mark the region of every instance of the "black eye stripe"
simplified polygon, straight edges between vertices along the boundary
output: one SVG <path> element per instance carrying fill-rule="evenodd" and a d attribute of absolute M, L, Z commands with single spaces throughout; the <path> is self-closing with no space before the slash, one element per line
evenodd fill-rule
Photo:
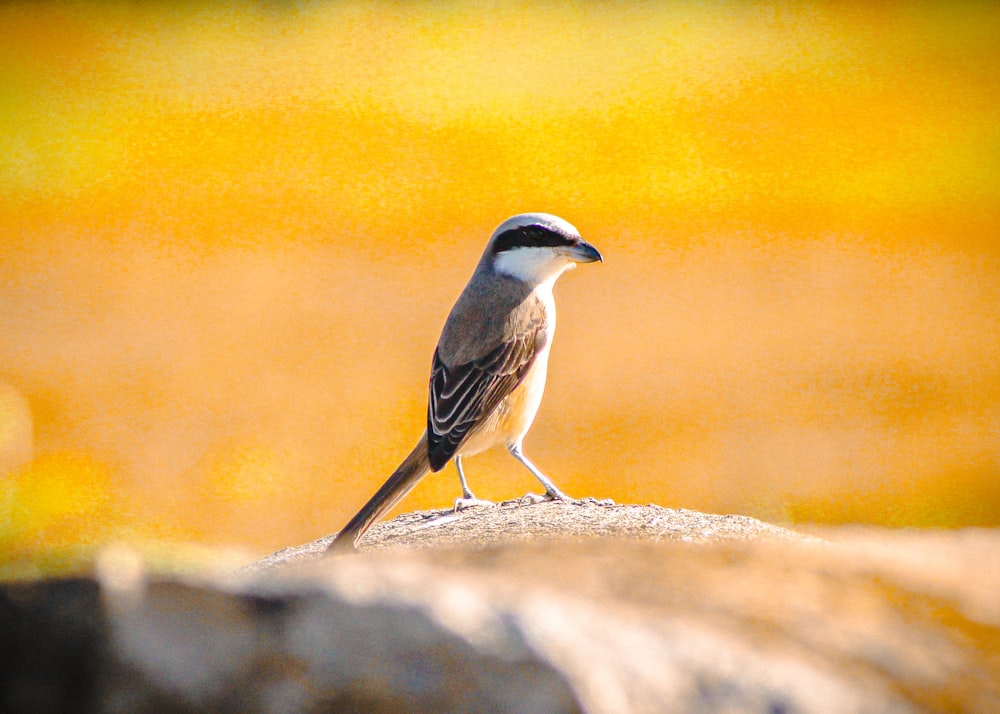
<path fill-rule="evenodd" d="M 569 246 L 573 244 L 574 239 L 541 225 L 528 225 L 506 231 L 498 236 L 493 247 L 494 255 L 517 247 L 550 247 Z"/>

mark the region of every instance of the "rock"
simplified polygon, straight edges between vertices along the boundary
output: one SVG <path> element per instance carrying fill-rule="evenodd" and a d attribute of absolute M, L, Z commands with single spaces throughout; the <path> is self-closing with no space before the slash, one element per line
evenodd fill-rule
<path fill-rule="evenodd" d="M 3 584 L 0 594 L 0 711 L 46 712 L 508 711 L 513 712 L 829 712 L 1000 711 L 1000 533 L 993 531 L 888 532 L 877 530 L 825 530 L 813 538 L 748 519 L 636 506 L 542 504 L 478 509 L 441 524 L 441 514 L 410 514 L 372 530 L 369 553 L 317 558 L 322 542 L 284 551 L 238 573 L 148 574 L 134 552 L 117 550 L 100 557 L 93 577 Z M 462 522 L 471 535 L 465 544 L 417 549 L 420 538 L 441 538 Z M 586 516 L 603 535 L 592 538 L 576 520 Z M 499 529 L 509 537 L 484 546 L 482 534 Z"/>
<path fill-rule="evenodd" d="M 807 536 L 745 516 L 708 514 L 684 509 L 668 509 L 652 504 L 646 506 L 605 503 L 590 499 L 581 503 L 508 501 L 488 506 L 477 506 L 456 512 L 451 509 L 423 511 L 404 514 L 388 522 L 375 523 L 358 545 L 364 551 L 392 548 L 422 548 L 459 545 L 479 547 L 505 542 L 536 541 L 540 539 L 583 540 L 612 536 L 655 541 L 678 540 L 689 542 L 735 541 L 769 538 L 801 540 Z M 247 567 L 251 570 L 260 570 L 321 557 L 335 535 L 331 535 L 307 544 L 286 548 Z"/>

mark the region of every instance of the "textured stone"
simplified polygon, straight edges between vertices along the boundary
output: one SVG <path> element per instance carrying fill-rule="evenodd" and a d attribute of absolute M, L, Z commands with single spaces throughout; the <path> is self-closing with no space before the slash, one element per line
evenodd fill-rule
<path fill-rule="evenodd" d="M 370 552 L 322 558 L 322 542 L 284 551 L 236 573 L 149 574 L 135 552 L 115 548 L 97 559 L 95 576 L 0 585 L 0 711 L 23 712 L 608 712 L 831 712 L 1000 711 L 1000 533 L 994 531 L 933 531 L 827 530 L 808 537 L 749 519 L 645 507 L 539 505 L 474 509 L 455 521 L 440 522 L 441 515 L 410 514 L 373 530 Z M 448 536 L 452 546 L 416 547 L 421 539 Z M 587 518 L 603 536 L 591 536 Z M 484 533 L 498 533 L 490 546 Z"/>

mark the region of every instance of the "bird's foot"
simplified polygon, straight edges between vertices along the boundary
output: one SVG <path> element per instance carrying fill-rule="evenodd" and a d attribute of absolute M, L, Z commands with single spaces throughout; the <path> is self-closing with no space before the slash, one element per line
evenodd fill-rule
<path fill-rule="evenodd" d="M 532 505 L 550 500 L 553 500 L 547 495 L 542 495 L 528 492 L 517 500 L 518 505 Z"/>
<path fill-rule="evenodd" d="M 454 511 L 457 512 L 473 507 L 482 506 L 493 506 L 494 502 L 484 499 L 480 499 L 475 497 L 470 494 L 470 496 L 457 498 L 454 503 Z"/>
<path fill-rule="evenodd" d="M 572 502 L 579 505 L 592 505 L 611 506 L 616 504 L 611 498 L 598 499 L 594 497 L 585 497 L 580 499 L 576 499 Z"/>
<path fill-rule="evenodd" d="M 607 506 L 614 505 L 613 499 L 598 499 L 594 497 L 588 497 L 577 499 L 571 497 L 559 491 L 542 494 L 528 493 L 517 500 L 520 505 L 532 505 L 548 501 L 559 501 L 576 505 L 598 505 Z"/>
<path fill-rule="evenodd" d="M 550 501 L 556 501 L 568 503 L 576 503 L 575 499 L 558 490 L 548 491 L 544 494 L 527 493 L 518 500 L 519 504 L 524 505 L 533 505 L 539 503 Z"/>

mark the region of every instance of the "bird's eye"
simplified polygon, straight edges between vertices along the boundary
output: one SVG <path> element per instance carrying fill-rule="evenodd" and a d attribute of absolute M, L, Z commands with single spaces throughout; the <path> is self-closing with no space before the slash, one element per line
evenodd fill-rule
<path fill-rule="evenodd" d="M 566 245 L 570 243 L 571 239 L 561 233 L 542 226 L 530 226 L 527 232 L 527 236 L 534 245 L 541 247 L 553 247 Z"/>
<path fill-rule="evenodd" d="M 494 254 L 517 248 L 530 247 L 558 247 L 572 244 L 574 239 L 548 227 L 535 224 L 524 226 L 509 230 L 498 236 L 493 247 Z"/>

